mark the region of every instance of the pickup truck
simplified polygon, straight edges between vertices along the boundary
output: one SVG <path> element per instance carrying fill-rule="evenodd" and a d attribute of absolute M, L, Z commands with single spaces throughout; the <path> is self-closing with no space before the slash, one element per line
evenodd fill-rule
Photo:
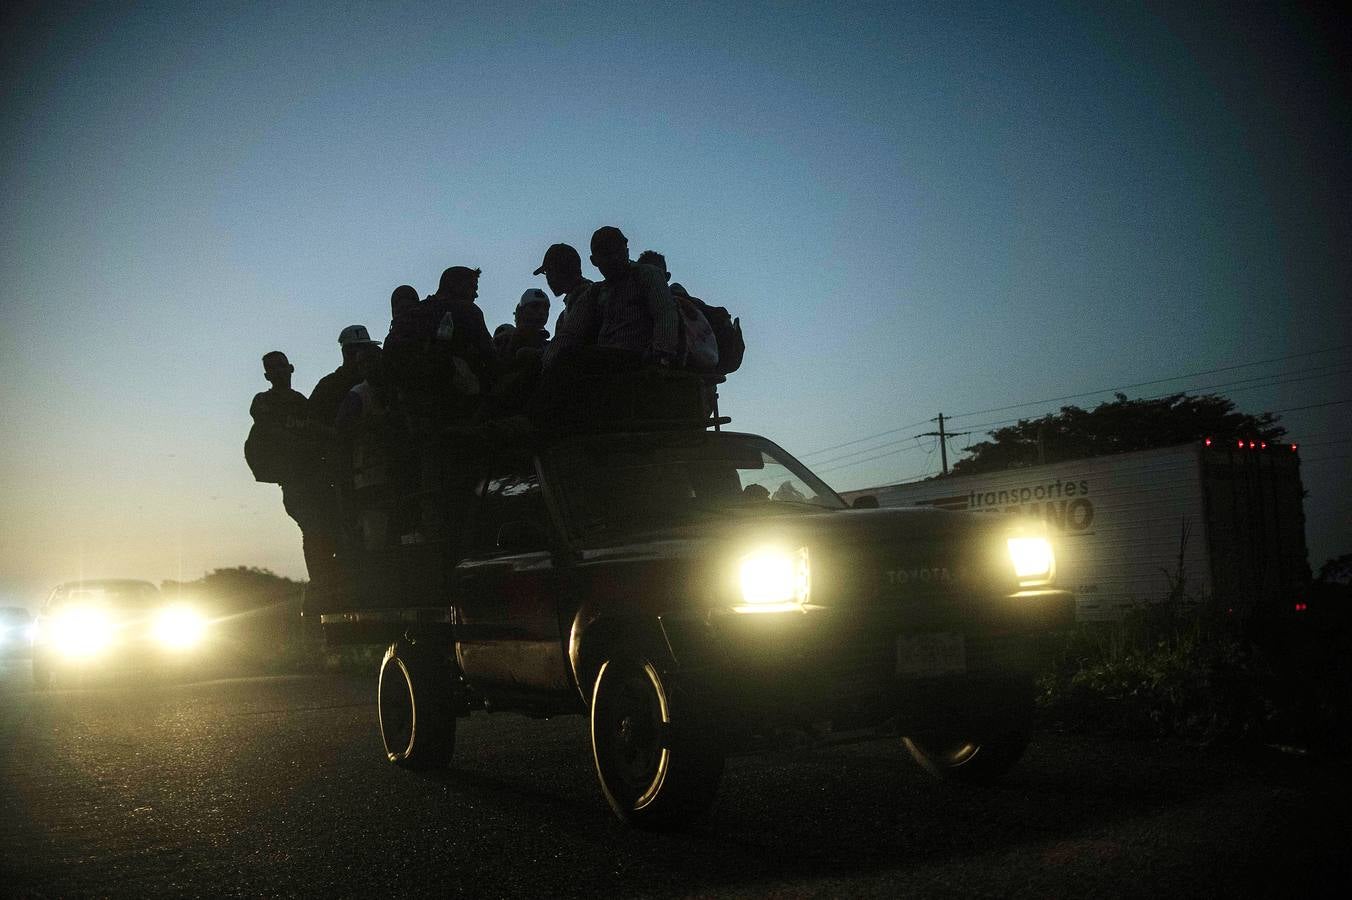
<path fill-rule="evenodd" d="M 457 720 L 478 711 L 590 716 L 592 755 L 603 796 L 622 822 L 654 828 L 696 817 L 714 800 L 727 755 L 752 750 L 789 733 L 843 741 L 851 736 L 897 735 L 920 765 L 937 776 L 984 782 L 1003 775 L 1028 746 L 1038 652 L 1046 635 L 1073 623 L 1073 598 L 1055 586 L 1056 554 L 1041 522 L 928 508 L 880 509 L 870 496 L 849 503 L 768 438 L 723 430 L 713 385 L 695 385 L 709 404 L 694 400 L 676 419 L 606 418 L 594 427 L 497 439 L 474 449 L 464 434 L 422 449 L 423 484 L 416 503 L 440 508 L 450 534 L 362 551 L 346 563 L 347 582 L 307 598 L 307 615 L 318 614 L 330 643 L 387 642 L 377 695 L 381 736 L 390 761 L 407 769 L 438 768 L 453 759 Z M 453 471 L 426 478 L 434 460 Z"/>
<path fill-rule="evenodd" d="M 926 508 L 877 509 L 865 498 L 853 508 L 797 460 L 765 437 L 722 430 L 723 418 L 694 425 L 607 429 L 510 442 L 474 456 L 467 498 L 454 503 L 459 540 L 412 543 L 366 554 L 350 589 L 308 601 L 308 614 L 319 613 L 329 642 L 390 642 L 379 673 L 378 723 L 389 761 L 410 769 L 449 766 L 459 719 L 477 711 L 590 716 L 592 754 L 602 794 L 620 820 L 646 828 L 675 824 L 699 815 L 714 799 L 728 754 L 753 750 L 780 735 L 898 735 L 918 763 L 937 776 L 983 781 L 999 777 L 1019 759 L 1027 743 L 1040 638 L 1073 622 L 1073 596 L 1055 587 L 1055 553 L 1039 522 Z"/>

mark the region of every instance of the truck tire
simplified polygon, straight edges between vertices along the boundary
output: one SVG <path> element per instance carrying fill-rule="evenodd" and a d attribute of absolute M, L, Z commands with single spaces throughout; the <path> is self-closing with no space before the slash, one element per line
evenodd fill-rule
<path fill-rule="evenodd" d="M 451 668 L 422 648 L 406 640 L 399 640 L 389 647 L 382 661 L 378 691 L 378 710 L 381 735 L 388 758 L 394 764 L 412 770 L 445 769 L 453 755 L 456 731 Z"/>
<path fill-rule="evenodd" d="M 660 828 L 680 825 L 704 812 L 714 800 L 724 767 L 725 754 L 707 713 L 695 699 L 680 689 L 674 678 L 661 674 L 651 660 L 640 655 L 616 654 L 602 664 L 595 679 L 590 715 L 593 756 L 602 792 L 615 814 L 625 823 L 644 828 Z"/>
<path fill-rule="evenodd" d="M 978 739 L 940 735 L 906 736 L 902 741 L 916 763 L 937 778 L 987 784 L 996 781 L 1010 770 L 1022 756 L 1029 742 L 1029 734 L 1021 729 L 986 738 Z"/>

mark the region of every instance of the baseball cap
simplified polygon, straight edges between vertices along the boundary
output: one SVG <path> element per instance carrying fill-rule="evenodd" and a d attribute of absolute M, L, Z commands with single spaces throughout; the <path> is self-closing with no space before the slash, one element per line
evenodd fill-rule
<path fill-rule="evenodd" d="M 526 306 L 542 304 L 548 306 L 550 302 L 548 296 L 541 290 L 537 288 L 532 288 L 524 291 L 516 307 L 519 309 Z"/>
<path fill-rule="evenodd" d="M 539 275 L 552 270 L 581 270 L 581 259 L 576 249 L 565 243 L 555 243 L 548 248 L 541 264 L 532 274 Z"/>
<path fill-rule="evenodd" d="M 351 325 L 344 328 L 340 333 L 338 341 L 341 346 L 366 344 L 378 346 L 380 342 L 372 340 L 367 329 L 364 325 Z"/>
<path fill-rule="evenodd" d="M 590 247 L 593 254 L 627 247 L 628 243 L 627 239 L 620 229 L 614 226 L 603 226 L 595 231 L 591 238 Z"/>

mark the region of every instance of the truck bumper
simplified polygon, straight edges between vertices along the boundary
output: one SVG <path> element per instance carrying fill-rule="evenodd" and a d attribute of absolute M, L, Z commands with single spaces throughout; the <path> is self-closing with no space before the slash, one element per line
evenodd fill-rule
<path fill-rule="evenodd" d="M 802 612 L 762 614 L 715 614 L 699 620 L 663 618 L 662 625 L 678 672 L 728 715 L 730 724 L 831 721 L 836 728 L 866 727 L 896 717 L 903 731 L 994 730 L 1025 721 L 1031 711 L 1033 679 L 1047 663 L 1048 638 L 1074 622 L 1074 597 L 1066 591 L 1037 591 L 980 601 L 981 614 L 973 614 L 974 602 L 945 607 L 879 604 L 843 609 L 810 608 Z"/>

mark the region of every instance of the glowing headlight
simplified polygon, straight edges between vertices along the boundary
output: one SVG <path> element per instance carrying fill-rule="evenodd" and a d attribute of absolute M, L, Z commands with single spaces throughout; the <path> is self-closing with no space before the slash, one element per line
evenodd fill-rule
<path fill-rule="evenodd" d="M 193 647 L 201 641 L 206 631 L 207 623 L 205 617 L 192 608 L 183 606 L 172 606 L 161 610 L 154 623 L 153 632 L 155 639 L 162 644 L 172 649 L 185 649 Z"/>
<path fill-rule="evenodd" d="M 737 612 L 777 612 L 798 609 L 808 601 L 810 588 L 810 572 L 807 547 L 803 547 L 792 553 L 773 549 L 761 550 L 742 558 L 740 565 L 740 586 L 744 605 L 736 607 Z"/>
<path fill-rule="evenodd" d="M 1016 576 L 1023 585 L 1050 581 L 1053 575 L 1055 563 L 1053 550 L 1049 541 L 1041 537 L 1014 537 L 1007 541 Z"/>
<path fill-rule="evenodd" d="M 88 657 L 96 655 L 107 648 L 113 637 L 113 624 L 106 610 L 95 607 L 71 607 L 60 612 L 51 623 L 49 640 L 61 654 L 72 657 Z"/>

